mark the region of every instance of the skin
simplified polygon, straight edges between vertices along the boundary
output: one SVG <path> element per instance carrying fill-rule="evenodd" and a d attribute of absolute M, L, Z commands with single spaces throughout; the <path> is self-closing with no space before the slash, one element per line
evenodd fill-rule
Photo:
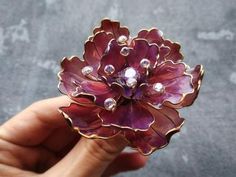
<path fill-rule="evenodd" d="M 125 140 L 118 136 L 108 140 L 93 139 L 93 140 L 80 137 L 76 131 L 71 130 L 62 116 L 58 111 L 58 107 L 69 104 L 69 99 L 63 96 L 40 101 L 33 104 L 0 126 L 0 176 L 9 177 L 55 177 L 61 176 L 66 177 L 107 177 L 122 172 L 139 169 L 145 165 L 147 158 L 136 152 L 130 153 L 121 153 L 124 148 L 127 144 Z"/>

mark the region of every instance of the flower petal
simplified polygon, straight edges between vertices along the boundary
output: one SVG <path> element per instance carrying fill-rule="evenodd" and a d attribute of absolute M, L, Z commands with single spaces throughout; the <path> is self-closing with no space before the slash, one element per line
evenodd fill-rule
<path fill-rule="evenodd" d="M 105 31 L 107 33 L 111 33 L 115 39 L 118 39 L 119 36 L 123 35 L 127 37 L 128 39 L 129 37 L 129 32 L 128 28 L 124 27 L 121 27 L 119 22 L 117 21 L 112 21 L 109 19 L 104 19 L 103 21 L 102 19 L 101 26 L 94 29 L 93 33 L 95 34 L 101 31 Z"/>
<path fill-rule="evenodd" d="M 135 130 L 139 130 L 144 131 L 148 129 L 151 125 L 153 123 L 154 119 L 151 113 L 146 109 L 142 107 L 142 105 L 136 102 L 132 101 L 128 103 L 123 105 L 119 105 L 114 112 L 104 110 L 99 113 L 99 117 L 101 118 L 103 126 L 113 126 Z"/>
<path fill-rule="evenodd" d="M 128 130 L 124 131 L 124 135 L 129 142 L 130 142 L 130 146 L 134 148 L 139 150 L 142 154 L 147 155 L 151 154 L 154 150 L 160 149 L 166 146 L 169 142 L 172 135 L 180 130 L 181 126 L 183 125 L 184 119 L 179 117 L 179 115 L 177 111 L 173 109 L 167 107 L 163 107 L 163 108 L 159 110 L 149 107 L 149 109 L 154 116 L 155 117 L 155 121 L 151 126 L 149 130 L 145 131 L 137 131 L 135 132 L 131 130 Z"/>
<path fill-rule="evenodd" d="M 147 40 L 150 44 L 154 43 L 158 45 L 160 48 L 160 53 L 158 62 L 160 63 L 166 60 L 171 60 L 175 62 L 180 61 L 183 59 L 183 55 L 180 52 L 180 50 L 181 46 L 177 43 L 172 42 L 169 40 L 164 39 L 163 36 L 162 32 L 160 30 L 153 28 L 155 29 L 147 30 L 143 30 L 138 33 L 138 37 L 136 38 L 142 38 Z"/>
<path fill-rule="evenodd" d="M 157 45 L 153 44 L 154 45 L 149 45 L 147 41 L 145 40 L 140 39 L 136 39 L 135 41 L 134 39 L 134 47 L 130 52 L 130 53 L 127 57 L 127 59 L 128 65 L 134 68 L 138 69 L 142 71 L 144 69 L 140 67 L 140 61 L 145 58 L 146 60 L 147 58 L 150 62 L 150 68 L 153 68 L 157 60 L 157 56 L 159 52 L 159 49 Z"/>
<path fill-rule="evenodd" d="M 191 74 L 193 78 L 192 77 L 192 82 L 194 90 L 194 92 L 190 94 L 188 94 L 186 95 L 181 103 L 177 105 L 172 105 L 167 103 L 167 105 L 175 108 L 181 108 L 183 107 L 192 105 L 195 99 L 197 98 L 200 88 L 204 73 L 203 67 L 202 65 L 198 65 L 196 66 L 194 67 L 196 68 L 192 68 L 188 70 L 187 69 L 187 73 Z"/>
<path fill-rule="evenodd" d="M 161 45 L 163 42 L 164 41 L 162 35 L 163 35 L 161 31 L 155 28 L 154 28 L 150 30 L 141 30 L 138 34 L 137 38 L 142 38 L 147 40 L 149 44 L 154 43 L 158 45 L 158 46 L 162 46 Z"/>
<path fill-rule="evenodd" d="M 188 74 L 185 72 L 187 67 L 184 63 L 174 63 L 171 61 L 167 61 L 156 67 L 153 73 L 153 76 L 149 79 L 148 83 L 149 83 L 144 90 L 146 96 L 145 100 L 150 103 L 152 104 L 161 106 L 164 102 L 168 101 L 172 104 L 179 104 L 187 94 L 193 93 L 193 89 L 192 82 L 191 83 L 192 76 Z M 153 85 L 156 83 L 161 83 L 164 87 L 164 91 L 162 92 L 157 92 L 153 89 Z"/>
<path fill-rule="evenodd" d="M 99 67 L 98 73 L 101 75 L 99 76 L 110 77 L 116 74 L 124 68 L 126 64 L 126 61 L 125 56 L 121 55 L 120 50 L 121 52 L 122 47 L 124 47 L 125 46 L 121 46 L 114 40 L 112 40 L 109 45 L 109 49 L 106 54 L 102 57 L 101 62 L 100 69 Z M 104 69 L 107 65 L 112 65 L 114 68 L 115 69 L 113 73 L 108 76 L 105 72 Z"/>
<path fill-rule="evenodd" d="M 82 135 L 88 138 L 101 138 L 105 139 L 110 138 L 114 136 L 119 133 L 119 130 L 115 128 L 109 127 L 102 127 L 101 123 L 102 123 L 100 119 L 98 118 L 97 113 L 99 112 L 99 108 L 95 107 L 96 106 L 88 107 L 87 107 L 72 103 L 70 106 L 66 107 L 61 107 L 60 110 L 66 119 L 67 119 L 71 122 L 71 126 L 75 129 Z"/>
<path fill-rule="evenodd" d="M 82 74 L 81 70 L 85 65 L 86 67 L 86 63 L 82 61 L 77 57 L 73 57 L 69 58 L 69 59 L 65 57 L 61 63 L 62 71 L 58 73 L 58 76 L 60 81 L 58 87 L 60 91 L 64 94 L 68 95 L 72 95 L 73 92 L 77 90 L 76 89 L 77 85 L 74 83 L 80 83 L 87 78 Z"/>
<path fill-rule="evenodd" d="M 76 92 L 73 93 L 74 97 L 79 98 L 85 96 L 83 95 L 87 95 L 93 97 L 94 97 L 94 102 L 98 105 L 102 107 L 104 106 L 104 101 L 108 98 L 113 98 L 116 100 L 118 100 L 120 96 L 120 94 L 115 88 L 113 89 L 104 83 L 103 82 L 87 80 L 84 80 L 78 87 L 76 91 Z"/>
<path fill-rule="evenodd" d="M 99 66 L 100 62 L 100 61 L 106 50 L 109 42 L 111 41 L 112 37 L 112 35 L 104 32 L 99 32 L 90 40 L 85 43 L 85 51 L 83 56 L 85 60 L 89 65 L 93 67 L 94 71 L 96 72 Z"/>

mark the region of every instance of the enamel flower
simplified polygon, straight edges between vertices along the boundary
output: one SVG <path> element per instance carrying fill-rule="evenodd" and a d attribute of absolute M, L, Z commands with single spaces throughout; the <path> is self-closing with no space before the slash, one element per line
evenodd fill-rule
<path fill-rule="evenodd" d="M 169 142 L 172 135 L 179 131 L 185 120 L 180 116 L 176 109 L 191 105 L 194 101 L 198 94 L 203 76 L 203 69 L 201 65 L 191 68 L 183 62 L 183 56 L 180 52 L 180 45 L 164 38 L 162 32 L 155 28 L 148 30 L 141 30 L 136 37 L 132 38 L 127 28 L 120 26 L 119 22 L 104 19 L 101 23 L 101 26 L 94 29 L 93 35 L 89 37 L 85 44 L 83 59 L 78 57 L 64 58 L 61 64 L 62 70 L 59 74 L 59 90 L 64 94 L 68 95 L 73 102 L 68 106 L 61 107 L 60 110 L 71 126 L 83 136 L 89 138 L 98 138 L 107 139 L 120 134 L 129 142 L 130 147 L 134 148 L 146 155 L 150 154 L 155 150 L 165 147 Z"/>

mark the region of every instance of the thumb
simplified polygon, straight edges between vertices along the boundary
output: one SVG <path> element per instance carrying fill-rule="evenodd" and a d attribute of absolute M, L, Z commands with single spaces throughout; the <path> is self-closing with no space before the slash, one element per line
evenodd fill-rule
<path fill-rule="evenodd" d="M 97 177 L 101 176 L 107 167 L 120 153 L 125 147 L 127 143 L 121 136 L 117 136 L 108 140 L 94 139 L 89 139 L 82 137 L 72 150 L 60 161 L 54 166 L 45 173 L 46 176 L 52 176 L 75 177 Z"/>

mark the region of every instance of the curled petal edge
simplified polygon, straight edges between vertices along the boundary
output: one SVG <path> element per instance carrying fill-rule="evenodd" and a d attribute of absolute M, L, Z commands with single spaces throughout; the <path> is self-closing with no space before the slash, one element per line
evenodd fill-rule
<path fill-rule="evenodd" d="M 186 72 L 186 69 L 190 68 L 189 67 L 186 63 L 182 62 L 176 62 L 176 63 L 171 60 L 167 60 L 164 62 L 170 62 L 175 65 L 179 64 L 183 64 L 185 67 L 185 73 L 184 71 L 183 76 L 189 76 L 191 80 L 192 91 L 190 92 L 185 93 L 181 94 L 181 98 L 179 102 L 174 104 L 174 103 L 169 102 L 171 101 L 163 100 L 161 104 L 160 102 L 161 105 L 166 105 L 166 106 L 170 105 L 175 106 L 176 104 L 176 106 L 180 104 L 184 99 L 187 95 L 193 94 L 195 92 L 193 82 L 193 76 L 189 73 Z M 149 105 L 156 109 L 160 109 L 158 107 L 149 102 L 147 102 Z M 160 63 L 159 65 L 158 63 L 158 66 L 162 64 L 164 63 Z M 145 85 L 144 83 L 143 85 Z M 199 88 L 200 90 L 200 87 Z"/>
<path fill-rule="evenodd" d="M 166 139 L 167 139 L 167 143 L 160 147 L 156 147 L 149 145 L 151 148 L 152 149 L 148 152 L 147 153 L 143 153 L 143 151 L 139 148 L 129 146 L 133 149 L 136 150 L 142 154 L 142 155 L 147 156 L 151 155 L 151 154 L 157 150 L 161 149 L 165 147 L 169 144 L 170 138 L 171 140 L 172 135 L 178 132 L 180 132 L 181 127 L 184 125 L 184 120 L 181 125 L 168 131 L 165 135 Z"/>
<path fill-rule="evenodd" d="M 119 131 L 115 134 L 111 136 L 107 137 L 100 136 L 96 134 L 87 135 L 81 132 L 79 128 L 80 127 L 77 127 L 73 126 L 73 122 L 71 118 L 65 113 L 61 110 L 59 108 L 58 110 L 62 115 L 66 121 L 67 122 L 69 122 L 69 126 L 74 130 L 76 131 L 82 136 L 89 139 L 102 139 L 106 140 L 114 137 L 118 135 L 119 133 L 120 135 L 120 131 Z M 69 105 L 70 106 L 72 103 L 69 104 Z"/>

